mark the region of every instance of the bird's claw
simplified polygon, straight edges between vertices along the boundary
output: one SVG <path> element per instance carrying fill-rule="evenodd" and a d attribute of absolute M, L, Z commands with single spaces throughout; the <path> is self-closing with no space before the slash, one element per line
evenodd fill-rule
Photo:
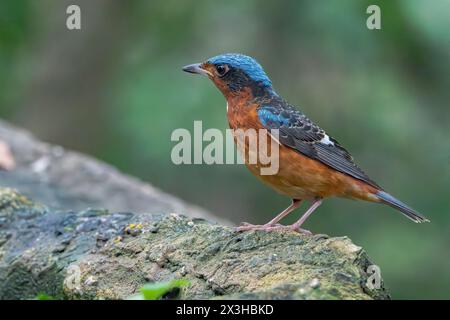
<path fill-rule="evenodd" d="M 241 231 L 260 230 L 267 231 L 271 231 L 275 228 L 277 228 L 281 226 L 280 224 L 272 225 L 268 224 L 262 225 L 255 225 L 245 222 L 243 222 L 240 226 L 236 227 L 236 231 L 241 232 Z"/>
<path fill-rule="evenodd" d="M 310 236 L 314 235 L 313 234 L 311 231 L 297 227 L 294 225 L 290 225 L 292 226 L 288 226 L 292 231 L 296 232 Z"/>
<path fill-rule="evenodd" d="M 254 225 L 249 223 L 244 222 L 240 226 L 236 227 L 236 231 L 238 232 L 256 230 L 260 230 L 269 232 L 272 231 L 293 231 L 301 234 L 310 235 L 308 236 L 313 235 L 310 231 L 296 226 L 295 224 L 286 226 L 279 224 L 272 225 L 268 224 L 262 225 Z"/>

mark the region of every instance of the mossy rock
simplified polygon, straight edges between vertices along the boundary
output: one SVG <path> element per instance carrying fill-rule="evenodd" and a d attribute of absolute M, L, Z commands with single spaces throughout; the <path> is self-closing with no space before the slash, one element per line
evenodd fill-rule
<path fill-rule="evenodd" d="M 186 299 L 388 299 L 389 295 L 382 281 L 379 289 L 369 289 L 367 269 L 372 263 L 363 249 L 355 245 L 346 237 L 331 238 L 325 235 L 306 236 L 291 232 L 273 232 L 255 231 L 239 233 L 232 228 L 178 215 L 119 213 L 111 213 L 105 210 L 65 211 L 53 211 L 26 198 L 12 189 L 0 189 L 0 299 L 20 299 L 33 298 L 41 292 L 57 298 L 74 299 L 124 299 L 135 293 L 144 283 L 164 281 L 176 278 L 187 278 L 191 284 L 180 290 L 178 297 Z"/>

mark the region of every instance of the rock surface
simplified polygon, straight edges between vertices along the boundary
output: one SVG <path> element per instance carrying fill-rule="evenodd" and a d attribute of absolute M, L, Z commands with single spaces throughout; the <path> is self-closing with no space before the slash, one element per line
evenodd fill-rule
<path fill-rule="evenodd" d="M 33 202 L 12 189 L 0 188 L 0 299 L 19 299 L 32 298 L 41 292 L 58 298 L 81 299 L 123 299 L 133 294 L 145 283 L 169 280 L 175 278 L 187 278 L 191 284 L 180 291 L 180 297 L 187 299 L 211 299 L 387 299 L 389 296 L 381 281 L 381 289 L 369 289 L 366 284 L 369 276 L 366 271 L 371 262 L 364 251 L 345 237 L 331 238 L 324 235 L 306 236 L 291 232 L 269 232 L 257 231 L 238 233 L 229 227 L 212 224 L 202 219 L 192 219 L 184 216 L 156 214 L 112 213 L 106 210 L 58 211 Z"/>
<path fill-rule="evenodd" d="M 175 212 L 184 214 L 191 217 L 203 218 L 224 224 L 231 225 L 228 221 L 214 216 L 205 210 L 185 202 L 133 177 L 127 176 L 105 163 L 75 152 L 65 150 L 61 147 L 40 142 L 27 132 L 0 120 L 0 143 L 11 150 L 13 159 L 5 159 L 5 164 L 14 161 L 14 170 L 8 171 L 0 170 L 0 186 L 15 188 L 24 194 L 53 208 L 77 210 L 82 210 L 89 207 L 96 208 L 104 208 L 114 211 L 121 211 L 167 213 Z"/>

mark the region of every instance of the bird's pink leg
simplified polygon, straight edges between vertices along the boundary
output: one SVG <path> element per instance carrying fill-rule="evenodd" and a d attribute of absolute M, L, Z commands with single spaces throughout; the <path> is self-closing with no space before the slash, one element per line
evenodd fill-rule
<path fill-rule="evenodd" d="M 294 210 L 300 206 L 301 200 L 294 200 L 296 199 L 292 200 L 292 204 L 267 223 L 263 225 L 254 225 L 246 223 L 236 228 L 237 231 L 260 230 L 264 230 L 269 231 L 273 229 L 278 227 L 277 222 L 278 222 Z"/>
<path fill-rule="evenodd" d="M 245 225 L 238 227 L 238 231 L 253 230 L 277 231 L 284 231 L 286 230 L 293 231 L 309 235 L 313 235 L 310 231 L 300 228 L 301 226 L 307 219 L 322 203 L 322 199 L 316 199 L 309 208 L 302 216 L 298 221 L 291 225 L 285 226 L 274 223 L 280 221 L 275 219 L 279 217 L 278 216 L 271 221 L 276 221 L 271 225 L 269 225 L 270 221 L 268 224 L 260 226 L 256 225 Z M 290 208 L 290 207 L 283 211 L 282 214 Z M 285 216 L 294 209 L 285 214 Z"/>
<path fill-rule="evenodd" d="M 310 208 L 306 211 L 298 221 L 291 225 L 286 227 L 294 231 L 307 234 L 312 234 L 310 231 L 303 229 L 300 228 L 301 226 L 314 211 L 321 205 L 322 201 L 322 199 L 316 199 L 312 204 Z"/>

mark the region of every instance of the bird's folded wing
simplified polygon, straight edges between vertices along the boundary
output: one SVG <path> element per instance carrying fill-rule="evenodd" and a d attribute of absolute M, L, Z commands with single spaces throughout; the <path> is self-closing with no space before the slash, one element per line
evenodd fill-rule
<path fill-rule="evenodd" d="M 270 101 L 270 104 L 262 104 L 258 109 L 258 118 L 266 129 L 279 129 L 279 141 L 284 145 L 294 149 L 307 157 L 317 160 L 340 172 L 344 173 L 365 182 L 378 189 L 382 189 L 373 181 L 354 163 L 353 158 L 336 140 L 330 137 L 319 127 L 315 124 L 303 114 L 287 103 L 283 100 Z"/>

